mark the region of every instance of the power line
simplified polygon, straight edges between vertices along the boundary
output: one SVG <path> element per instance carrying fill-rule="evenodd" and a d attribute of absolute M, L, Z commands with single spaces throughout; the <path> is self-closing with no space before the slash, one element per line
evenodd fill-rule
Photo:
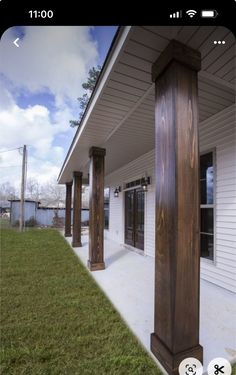
<path fill-rule="evenodd" d="M 11 149 L 2 151 L 0 151 L 0 153 L 3 153 L 12 151 L 22 149 L 22 147 L 18 147 L 18 148 Z"/>
<path fill-rule="evenodd" d="M 21 167 L 21 165 L 10 165 L 8 166 L 0 166 L 0 168 L 10 168 L 15 167 L 13 168 L 17 167 Z"/>

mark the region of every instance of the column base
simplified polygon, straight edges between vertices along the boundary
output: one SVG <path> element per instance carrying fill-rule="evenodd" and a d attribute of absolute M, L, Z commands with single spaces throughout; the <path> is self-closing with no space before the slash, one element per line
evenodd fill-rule
<path fill-rule="evenodd" d="M 72 241 L 72 247 L 82 247 L 82 243 L 80 242 Z"/>
<path fill-rule="evenodd" d="M 98 263 L 93 263 L 89 260 L 88 259 L 87 265 L 90 271 L 94 271 L 103 270 L 105 269 L 105 264 L 104 262 Z"/>
<path fill-rule="evenodd" d="M 67 237 L 72 237 L 72 234 L 70 233 L 65 233 L 64 236 Z"/>
<path fill-rule="evenodd" d="M 197 358 L 202 364 L 203 362 L 203 349 L 201 345 L 198 345 L 185 351 L 180 352 L 175 354 L 170 351 L 165 345 L 158 337 L 155 333 L 151 333 L 151 351 L 170 375 L 178 375 L 178 369 L 179 365 L 183 359 L 190 357 L 192 357 Z"/>

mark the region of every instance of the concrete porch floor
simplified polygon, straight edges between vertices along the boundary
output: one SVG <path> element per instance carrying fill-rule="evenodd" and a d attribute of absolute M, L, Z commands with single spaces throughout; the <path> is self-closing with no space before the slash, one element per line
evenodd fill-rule
<path fill-rule="evenodd" d="M 154 258 L 148 256 L 144 256 L 128 249 L 124 246 L 110 240 L 105 240 L 104 253 L 106 269 L 102 271 L 95 271 L 90 273 L 119 312 L 124 320 L 142 344 L 151 355 L 155 359 L 150 350 L 150 335 L 153 331 L 154 313 Z M 227 359 L 233 364 L 236 360 L 236 300 L 234 294 L 207 281 L 201 280 L 200 299 L 200 343 L 203 347 L 204 355 L 204 371 L 207 371 L 207 366 L 212 359 L 218 357 L 223 357 Z M 76 254 L 82 262 L 87 267 L 88 253 L 88 236 L 84 235 L 82 238 L 83 247 L 73 249 Z M 66 239 L 71 245 L 71 237 Z"/>

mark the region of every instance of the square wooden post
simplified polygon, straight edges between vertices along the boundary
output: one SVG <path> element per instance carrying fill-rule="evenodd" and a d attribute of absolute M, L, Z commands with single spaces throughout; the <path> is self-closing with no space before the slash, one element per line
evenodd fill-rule
<path fill-rule="evenodd" d="M 90 161 L 90 165 L 89 182 L 90 186 L 89 209 L 89 255 L 88 266 L 91 271 L 99 270 L 103 270 L 105 268 L 104 257 L 104 201 L 104 161 L 106 150 L 101 148 L 93 147 L 89 150 Z"/>
<path fill-rule="evenodd" d="M 155 298 L 154 331 L 151 336 L 151 350 L 170 374 L 178 374 L 178 367 L 183 358 L 194 357 L 202 362 L 203 356 L 203 350 L 199 343 L 199 290 L 200 268 L 199 233 L 199 162 L 198 139 L 198 106 L 197 73 L 201 66 L 201 58 L 200 53 L 178 42 L 172 40 L 153 66 L 153 80 L 156 84 L 155 115 L 156 163 L 155 169 L 156 179 L 156 240 L 155 271 Z"/>
<path fill-rule="evenodd" d="M 81 241 L 81 223 L 82 195 L 82 173 L 80 172 L 74 172 L 73 175 L 73 185 L 74 189 L 73 204 L 73 223 L 72 242 L 72 246 L 75 247 L 80 247 L 82 246 Z"/>
<path fill-rule="evenodd" d="M 66 192 L 65 211 L 65 237 L 70 237 L 72 236 L 71 231 L 71 210 L 72 192 L 72 181 L 67 183 L 66 184 Z"/>

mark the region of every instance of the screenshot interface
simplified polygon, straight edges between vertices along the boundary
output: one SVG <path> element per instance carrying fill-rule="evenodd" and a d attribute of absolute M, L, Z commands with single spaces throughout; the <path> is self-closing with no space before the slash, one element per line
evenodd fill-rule
<path fill-rule="evenodd" d="M 13 13 L 9 1 L 1 0 L 0 5 L 0 191 L 2 302 L 1 343 L 2 355 L 1 364 L 2 374 L 133 374 L 228 375 L 236 373 L 236 257 L 236 192 L 235 25 L 232 20 L 236 10 L 236 1 L 229 1 L 226 8 L 206 4 L 186 6 L 170 5 L 154 16 L 118 14 L 113 8 L 110 19 L 105 10 L 101 19 L 86 3 L 87 11 L 79 14 L 75 6 L 23 5 Z"/>

